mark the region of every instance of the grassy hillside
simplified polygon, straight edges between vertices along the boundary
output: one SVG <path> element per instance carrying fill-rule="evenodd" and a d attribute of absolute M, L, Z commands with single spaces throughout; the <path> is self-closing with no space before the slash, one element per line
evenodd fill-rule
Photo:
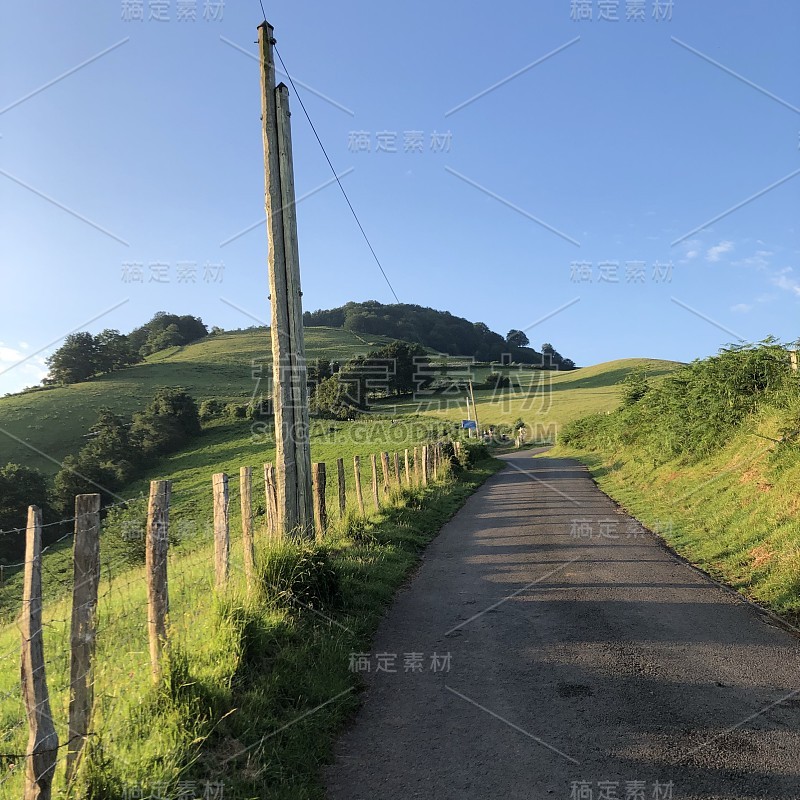
<path fill-rule="evenodd" d="M 588 464 L 600 487 L 687 559 L 751 599 L 796 622 L 800 622 L 800 462 L 800 378 L 789 370 L 788 358 L 780 346 L 769 344 L 727 351 L 674 373 L 661 387 L 613 414 L 593 417 L 567 427 L 556 453 L 576 456 Z"/>
<path fill-rule="evenodd" d="M 616 360 L 567 372 L 543 372 L 536 370 L 494 366 L 491 370 L 501 372 L 510 378 L 511 386 L 504 390 L 476 389 L 475 394 L 479 422 L 482 428 L 502 424 L 511 425 L 519 418 L 526 422 L 530 436 L 536 441 L 543 440 L 552 441 L 559 427 L 577 418 L 593 413 L 601 413 L 615 409 L 619 403 L 621 387 L 619 383 L 633 368 L 646 366 L 655 383 L 676 368 L 679 362 L 637 358 Z M 397 408 L 397 413 L 408 413 L 419 410 L 434 418 L 456 422 L 466 417 L 466 406 L 463 398 L 457 397 L 449 401 L 432 399 L 430 403 L 422 406 L 411 400 L 386 404 Z M 477 368 L 472 378 L 477 382 L 484 380 L 490 368 Z"/>
<path fill-rule="evenodd" d="M 128 415 L 143 408 L 159 386 L 182 386 L 199 402 L 208 398 L 242 402 L 251 397 L 258 383 L 253 376 L 254 365 L 271 365 L 269 330 L 265 328 L 244 331 L 210 336 L 194 344 L 162 351 L 148 358 L 144 363 L 82 383 L 47 390 L 0 398 L 0 464 L 15 462 L 38 468 L 47 474 L 54 474 L 65 456 L 78 450 L 84 442 L 84 435 L 95 421 L 100 407 L 107 406 L 119 414 Z M 382 337 L 366 337 L 343 330 L 316 328 L 306 332 L 307 358 L 343 359 L 383 346 L 392 340 Z"/>

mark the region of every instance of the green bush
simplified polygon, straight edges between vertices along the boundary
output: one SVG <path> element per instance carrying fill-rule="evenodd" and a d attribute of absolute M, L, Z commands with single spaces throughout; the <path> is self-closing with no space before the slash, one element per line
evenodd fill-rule
<path fill-rule="evenodd" d="M 485 444 L 474 444 L 466 442 L 462 442 L 460 450 L 459 460 L 460 466 L 464 469 L 472 469 L 480 461 L 489 458 L 489 451 Z"/>
<path fill-rule="evenodd" d="M 259 586 L 261 599 L 281 607 L 293 608 L 299 605 L 318 609 L 335 604 L 340 592 L 339 578 L 328 552 L 324 547 L 312 544 L 285 542 L 271 546 L 260 560 L 258 566 Z"/>
<path fill-rule="evenodd" d="M 484 384 L 486 388 L 495 389 L 500 389 L 510 387 L 510 378 L 497 372 L 491 372 L 487 377 Z"/>
<path fill-rule="evenodd" d="M 247 416 L 248 404 L 244 404 L 231 402 L 225 405 L 225 414 L 232 419 L 245 419 Z"/>
<path fill-rule="evenodd" d="M 208 399 L 203 401 L 202 401 L 199 407 L 199 415 L 201 420 L 207 420 L 221 416 L 225 410 L 225 404 L 221 401 L 217 399 Z"/>

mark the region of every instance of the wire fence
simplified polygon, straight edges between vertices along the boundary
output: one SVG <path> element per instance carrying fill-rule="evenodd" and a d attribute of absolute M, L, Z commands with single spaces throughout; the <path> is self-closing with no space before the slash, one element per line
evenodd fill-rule
<path fill-rule="evenodd" d="M 185 724 L 188 717 L 203 721 L 204 709 L 179 710 L 199 692 L 183 692 L 188 682 L 205 686 L 208 692 L 230 680 L 230 655 L 238 649 L 236 624 L 219 613 L 219 604 L 232 595 L 245 597 L 252 588 L 252 568 L 248 566 L 247 529 L 253 531 L 252 552 L 261 553 L 281 539 L 274 501 L 269 503 L 270 480 L 253 492 L 254 469 L 227 478 L 226 508 L 207 518 L 185 509 L 169 519 L 169 482 L 153 481 L 149 498 L 139 497 L 108 505 L 88 527 L 81 513 L 46 525 L 73 524 L 75 529 L 42 549 L 40 511 L 30 508 L 25 561 L 10 566 L 23 571 L 25 580 L 6 583 L 0 593 L 17 592 L 18 619 L 0 626 L 0 796 L 19 797 L 25 786 L 45 785 L 67 797 L 85 759 L 96 770 L 111 762 L 118 795 L 134 798 L 134 787 L 177 786 L 185 767 L 184 758 L 198 732 Z M 351 514 L 368 516 L 392 503 L 407 489 L 443 479 L 447 469 L 443 447 L 434 444 L 354 459 L 345 469 L 344 458 L 327 465 L 327 486 L 313 482 L 317 540 L 324 540 L 329 526 Z M 72 538 L 73 556 L 68 567 L 51 559 Z M 164 522 L 154 517 L 154 498 L 167 486 Z M 166 602 L 160 610 L 153 581 L 161 569 Z M 164 615 L 164 642 L 153 635 L 159 613 Z M 95 541 L 99 559 L 81 556 L 87 542 Z M 82 724 L 75 707 L 83 701 L 89 710 Z M 224 575 L 219 560 L 220 551 L 225 553 Z M 22 650 L 22 688 L 18 669 Z"/>

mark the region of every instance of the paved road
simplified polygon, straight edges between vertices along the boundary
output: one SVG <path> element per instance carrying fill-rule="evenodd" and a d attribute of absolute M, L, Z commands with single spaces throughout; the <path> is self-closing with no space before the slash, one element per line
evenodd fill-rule
<path fill-rule="evenodd" d="M 362 709 L 338 743 L 336 763 L 325 772 L 330 800 L 369 798 L 614 800 L 800 798 L 800 692 L 800 641 L 678 559 L 594 486 L 584 466 L 572 461 L 521 453 L 507 457 L 508 467 L 488 481 L 430 545 L 418 573 L 399 594 L 375 636 Z M 404 671 L 405 653 L 423 653 L 422 671 Z M 394 673 L 390 659 L 377 660 L 376 653 L 397 654 Z"/>

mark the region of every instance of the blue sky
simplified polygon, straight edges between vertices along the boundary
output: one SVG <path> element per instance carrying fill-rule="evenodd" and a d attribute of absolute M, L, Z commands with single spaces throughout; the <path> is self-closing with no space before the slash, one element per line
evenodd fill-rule
<path fill-rule="evenodd" d="M 296 1 L 265 3 L 279 46 L 339 174 L 401 301 L 443 308 L 501 331 L 527 327 L 534 346 L 548 341 L 581 365 L 632 355 L 692 360 L 738 339 L 797 338 L 800 303 L 800 86 L 800 5 L 792 0 L 661 3 L 664 20 L 653 17 L 654 0 L 580 3 L 561 0 L 493 3 L 329 3 Z M 263 190 L 256 28 L 262 17 L 258 2 L 107 1 L 100 3 L 4 3 L 0 12 L 0 298 L 0 392 L 15 391 L 42 378 L 42 359 L 72 330 L 131 329 L 159 310 L 199 315 L 210 325 L 234 328 L 269 320 Z M 393 300 L 336 186 L 297 101 L 292 97 L 296 187 L 300 249 L 305 308 L 333 307 L 349 300 Z M 629 6 L 642 5 L 645 18 L 626 20 Z M 577 5 L 592 9 L 592 19 L 575 20 Z M 145 19 L 127 21 L 139 5 Z"/>

